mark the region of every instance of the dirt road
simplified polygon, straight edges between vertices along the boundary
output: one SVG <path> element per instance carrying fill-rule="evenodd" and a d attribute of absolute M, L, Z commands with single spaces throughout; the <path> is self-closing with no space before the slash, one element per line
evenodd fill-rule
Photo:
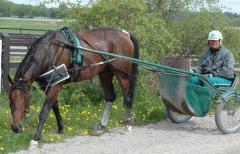
<path fill-rule="evenodd" d="M 86 154 L 94 154 L 98 153 L 103 154 L 133 154 L 146 154 L 166 154 L 164 153 L 173 154 L 199 154 L 197 153 L 205 154 L 228 154 L 240 154 L 240 133 L 236 134 L 224 135 L 217 129 L 214 121 L 214 117 L 206 117 L 204 118 L 194 118 L 187 123 L 181 124 L 174 124 L 168 121 L 164 121 L 156 124 L 151 124 L 141 127 L 133 127 L 133 132 L 126 134 L 123 128 L 116 129 L 99 137 L 91 136 L 80 136 L 70 139 L 63 143 L 53 144 L 44 144 L 41 148 L 35 149 L 30 149 L 26 151 L 21 151 L 17 154 L 27 154 L 31 153 L 42 154 L 54 153 L 61 154 Z"/>

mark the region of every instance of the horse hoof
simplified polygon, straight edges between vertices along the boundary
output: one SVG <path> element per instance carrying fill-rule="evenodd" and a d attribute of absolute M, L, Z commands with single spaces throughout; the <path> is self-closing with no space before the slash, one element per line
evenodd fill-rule
<path fill-rule="evenodd" d="M 32 149 L 36 149 L 38 146 L 38 141 L 32 140 L 30 142 L 30 148 Z"/>
<path fill-rule="evenodd" d="M 128 132 L 129 133 L 131 134 L 132 132 L 132 126 L 130 125 L 126 125 L 125 128 Z"/>
<path fill-rule="evenodd" d="M 61 135 L 65 133 L 64 132 L 63 130 L 58 130 L 58 132 L 57 133 Z"/>
<path fill-rule="evenodd" d="M 106 127 L 100 124 L 94 129 L 95 135 L 102 135 L 105 131 L 106 133 Z"/>

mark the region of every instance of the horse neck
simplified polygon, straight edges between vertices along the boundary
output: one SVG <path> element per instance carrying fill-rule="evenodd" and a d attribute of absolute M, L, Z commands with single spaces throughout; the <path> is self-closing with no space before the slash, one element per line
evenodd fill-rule
<path fill-rule="evenodd" d="M 47 65 L 43 63 L 45 63 L 46 59 L 44 55 L 37 56 L 36 54 L 30 54 L 29 56 L 28 54 L 18 68 L 17 72 L 15 76 L 15 80 L 20 79 L 26 80 L 26 81 L 31 83 L 36 80 L 38 76 L 39 76 L 42 71 L 43 73 L 43 67 L 44 67 Z M 35 57 L 36 56 L 38 57 Z"/>

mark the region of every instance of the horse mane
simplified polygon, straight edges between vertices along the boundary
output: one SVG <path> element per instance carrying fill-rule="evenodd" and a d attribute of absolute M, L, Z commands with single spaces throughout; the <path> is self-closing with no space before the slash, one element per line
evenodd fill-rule
<path fill-rule="evenodd" d="M 19 65 L 16 72 L 14 79 L 16 80 L 22 78 L 23 78 L 23 76 L 28 70 L 34 61 L 36 59 L 34 59 L 35 57 L 34 56 L 37 51 L 41 48 L 42 48 L 44 43 L 42 43 L 49 40 L 54 36 L 56 35 L 52 35 L 57 31 L 49 31 L 47 32 L 42 36 L 33 42 L 28 46 L 28 51 L 24 58 Z"/>

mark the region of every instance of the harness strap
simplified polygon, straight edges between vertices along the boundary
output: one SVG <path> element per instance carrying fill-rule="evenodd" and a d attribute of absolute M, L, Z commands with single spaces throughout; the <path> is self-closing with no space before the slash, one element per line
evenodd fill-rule
<path fill-rule="evenodd" d="M 71 51 L 70 58 L 70 62 L 71 66 L 73 64 L 77 64 L 81 66 L 83 62 L 83 56 L 81 47 L 80 40 L 77 36 L 71 29 L 67 27 L 64 27 L 58 30 L 58 31 L 63 33 L 65 38 L 68 43 L 74 44 L 77 48 L 73 48 L 69 51 Z"/>
<path fill-rule="evenodd" d="M 98 50 L 93 46 L 83 37 L 81 37 L 81 40 L 95 50 Z M 104 60 L 105 61 L 109 60 L 109 57 L 105 56 L 106 55 L 99 54 Z"/>

